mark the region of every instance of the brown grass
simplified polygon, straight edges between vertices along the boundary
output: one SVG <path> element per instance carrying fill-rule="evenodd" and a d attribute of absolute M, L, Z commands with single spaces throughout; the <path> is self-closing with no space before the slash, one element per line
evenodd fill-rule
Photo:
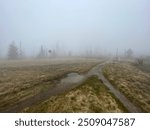
<path fill-rule="evenodd" d="M 109 80 L 112 84 L 113 84 L 122 92 L 136 105 L 140 107 L 143 111 L 144 112 L 150 112 L 150 74 L 142 71 L 135 66 L 129 63 L 117 63 L 113 64 L 108 64 L 104 67 L 103 71 L 105 75 Z"/>
<path fill-rule="evenodd" d="M 25 109 L 23 112 L 56 112 L 60 113 L 69 112 L 83 112 L 85 113 L 90 112 L 94 113 L 105 112 L 127 112 L 125 108 L 120 104 L 118 100 L 116 100 L 112 94 L 109 91 L 101 82 L 97 77 L 93 76 L 91 77 L 81 85 L 76 88 L 75 88 L 69 92 L 67 92 L 58 96 L 54 96 L 44 102 Z"/>
<path fill-rule="evenodd" d="M 86 72 L 91 68 L 98 63 L 99 63 L 99 60 L 94 60 L 76 59 L 70 60 L 72 59 L 55 59 L 53 60 L 34 60 L 14 61 L 0 61 L 0 111 L 6 108 L 8 108 L 12 105 L 18 102 L 28 98 L 34 95 L 51 87 L 55 84 L 55 81 L 64 76 L 68 73 L 71 72 L 85 73 Z"/>

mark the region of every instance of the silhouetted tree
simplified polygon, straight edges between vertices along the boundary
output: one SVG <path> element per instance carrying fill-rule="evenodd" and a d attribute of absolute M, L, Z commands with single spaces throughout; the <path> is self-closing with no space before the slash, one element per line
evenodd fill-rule
<path fill-rule="evenodd" d="M 24 51 L 22 49 L 22 44 L 20 40 L 19 54 L 19 58 L 21 59 L 25 57 Z"/>
<path fill-rule="evenodd" d="M 129 50 L 125 51 L 125 55 L 127 58 L 131 58 L 133 55 L 133 50 L 131 49 L 127 49 Z"/>
<path fill-rule="evenodd" d="M 41 46 L 40 51 L 38 55 L 38 58 L 45 58 L 46 57 L 46 53 L 43 47 L 44 46 Z"/>
<path fill-rule="evenodd" d="M 18 59 L 19 55 L 18 53 L 18 49 L 17 46 L 16 46 L 14 41 L 9 45 L 8 54 L 8 59 Z"/>

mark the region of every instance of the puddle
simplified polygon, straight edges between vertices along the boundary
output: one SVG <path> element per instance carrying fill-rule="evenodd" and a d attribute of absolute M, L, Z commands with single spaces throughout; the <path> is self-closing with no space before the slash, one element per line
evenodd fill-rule
<path fill-rule="evenodd" d="M 83 75 L 79 75 L 78 73 L 69 73 L 66 78 L 62 79 L 61 82 L 63 84 L 75 84 L 83 81 L 85 78 Z"/>
<path fill-rule="evenodd" d="M 66 76 L 70 77 L 81 76 L 77 73 L 70 73 Z"/>

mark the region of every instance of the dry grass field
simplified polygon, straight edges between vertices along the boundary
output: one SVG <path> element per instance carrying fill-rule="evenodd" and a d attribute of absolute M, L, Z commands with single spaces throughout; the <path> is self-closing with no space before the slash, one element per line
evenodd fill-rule
<path fill-rule="evenodd" d="M 144 72 L 144 67 L 138 66 L 132 63 L 110 63 L 112 64 L 107 64 L 103 69 L 104 74 L 106 78 L 123 93 L 125 94 L 125 96 L 129 98 L 132 102 L 143 110 L 143 112 L 150 112 L 150 71 L 145 70 Z M 150 66 L 148 65 L 146 66 L 150 68 Z"/>
<path fill-rule="evenodd" d="M 11 108 L 18 103 L 23 102 L 27 100 L 30 102 L 30 98 L 34 98 L 34 96 L 46 91 L 51 90 L 58 85 L 59 82 L 66 78 L 68 74 L 72 73 L 76 73 L 81 74 L 85 76 L 89 70 L 98 64 L 103 62 L 105 59 L 84 59 L 78 58 L 72 59 L 66 58 L 64 59 L 58 59 L 24 60 L 15 60 L 17 61 L 1 60 L 0 63 L 0 112 L 4 112 L 6 110 Z M 124 106 L 96 76 L 91 76 L 82 83 L 76 87 L 70 86 L 72 90 L 66 91 L 57 95 L 50 96 L 42 101 L 28 106 L 29 107 L 22 107 L 20 112 L 69 112 L 95 112 L 128 112 Z M 150 112 L 150 77 L 149 64 L 145 69 L 144 66 L 138 66 L 132 63 L 122 62 L 117 63 L 110 63 L 103 66 L 103 72 L 106 78 L 119 90 L 134 104 L 142 109 L 143 112 Z"/>
<path fill-rule="evenodd" d="M 59 113 L 66 112 L 82 112 L 86 113 L 90 112 L 94 113 L 107 112 L 127 112 L 127 111 L 123 106 L 109 91 L 103 84 L 96 76 L 93 76 L 89 78 L 83 83 L 69 92 L 56 96 L 54 96 L 50 98 L 44 102 L 34 106 L 26 108 L 23 112 L 55 112 Z"/>
<path fill-rule="evenodd" d="M 56 59 L 52 60 L 48 59 L 50 60 L 37 60 L 9 61 L 0 61 L 0 110 L 2 113 L 4 109 L 9 108 L 16 103 L 26 99 L 33 96 L 42 91 L 44 91 L 55 85 L 56 81 L 65 76 L 67 73 L 72 72 L 84 73 L 86 72 L 94 66 L 99 63 L 99 60 L 95 59 L 90 60 L 86 59 Z"/>

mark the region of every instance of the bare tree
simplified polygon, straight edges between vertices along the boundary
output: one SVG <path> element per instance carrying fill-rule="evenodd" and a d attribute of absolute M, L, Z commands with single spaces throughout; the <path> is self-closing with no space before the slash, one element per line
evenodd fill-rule
<path fill-rule="evenodd" d="M 45 58 L 46 56 L 46 52 L 42 45 L 41 46 L 40 51 L 38 55 L 38 58 Z"/>
<path fill-rule="evenodd" d="M 18 49 L 17 46 L 16 46 L 14 41 L 9 45 L 8 54 L 8 59 L 18 59 L 19 55 L 18 53 Z"/>
<path fill-rule="evenodd" d="M 24 51 L 22 49 L 22 44 L 20 40 L 19 54 L 19 58 L 21 59 L 25 57 L 24 55 Z"/>

